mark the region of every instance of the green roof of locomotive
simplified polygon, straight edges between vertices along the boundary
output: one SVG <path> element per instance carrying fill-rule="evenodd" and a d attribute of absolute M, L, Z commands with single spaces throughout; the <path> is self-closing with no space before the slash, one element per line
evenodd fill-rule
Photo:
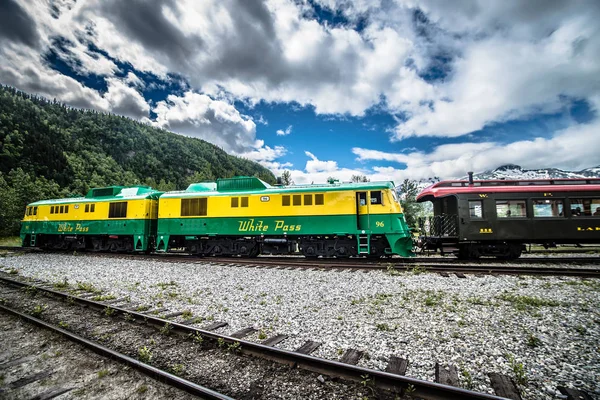
<path fill-rule="evenodd" d="M 316 184 L 283 186 L 279 185 L 273 186 L 255 177 L 234 177 L 236 178 L 219 179 L 215 182 L 204 182 L 192 184 L 184 191 L 173 191 L 162 194 L 161 197 L 170 198 L 208 196 L 220 196 L 249 195 L 253 194 L 260 195 L 298 193 L 305 193 L 343 191 L 377 190 L 394 189 L 394 183 L 390 181 L 376 182 L 344 183 L 337 182 L 325 184 Z"/>
<path fill-rule="evenodd" d="M 52 205 L 59 204 L 86 203 L 106 201 L 140 200 L 140 199 L 155 198 L 157 199 L 163 192 L 151 188 L 147 186 L 108 186 L 110 187 L 94 188 L 89 190 L 85 197 L 77 197 L 57 199 L 42 200 L 28 204 L 28 206 Z"/>

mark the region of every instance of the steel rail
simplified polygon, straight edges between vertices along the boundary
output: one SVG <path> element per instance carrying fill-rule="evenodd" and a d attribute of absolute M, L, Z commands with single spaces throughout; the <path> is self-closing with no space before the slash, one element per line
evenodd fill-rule
<path fill-rule="evenodd" d="M 30 286 L 52 295 L 64 298 L 69 298 L 78 303 L 96 309 L 102 309 L 109 308 L 120 314 L 126 314 L 143 319 L 147 323 L 158 327 L 167 324 L 171 326 L 172 331 L 184 334 L 199 334 L 216 342 L 220 340 L 230 344 L 239 343 L 241 352 L 281 363 L 290 365 L 335 377 L 339 377 L 360 382 L 366 374 L 371 378 L 377 387 L 399 392 L 410 388 L 411 395 L 437 400 L 458 399 L 499 400 L 504 398 L 484 393 L 476 392 L 460 388 L 370 369 L 304 354 L 281 349 L 223 335 L 152 316 L 91 300 L 5 277 L 0 276 L 0 280 L 15 286 L 22 287 Z"/>
<path fill-rule="evenodd" d="M 475 273 L 477 274 L 488 273 L 518 275 L 538 275 L 561 276 L 593 277 L 600 278 L 600 268 L 577 268 L 555 267 L 515 267 L 490 264 L 464 265 L 425 263 L 417 265 L 413 264 L 396 263 L 378 264 L 366 264 L 337 262 L 337 263 L 315 261 L 293 260 L 288 261 L 284 260 L 279 261 L 259 259 L 242 259 L 238 260 L 226 259 L 224 261 L 205 259 L 209 263 L 227 264 L 236 265 L 267 266 L 279 267 L 284 268 L 289 267 L 302 268 L 345 269 L 378 270 L 385 270 L 392 269 L 400 271 L 408 271 L 418 268 L 428 272 L 446 272 Z"/>
<path fill-rule="evenodd" d="M 1 304 L 0 305 L 0 310 L 14 315 L 29 322 L 59 334 L 76 343 L 80 344 L 96 353 L 130 366 L 159 381 L 164 382 L 171 386 L 176 387 L 189 393 L 200 397 L 204 399 L 227 400 L 234 400 L 232 398 L 164 371 L 94 342 L 61 328 Z"/>

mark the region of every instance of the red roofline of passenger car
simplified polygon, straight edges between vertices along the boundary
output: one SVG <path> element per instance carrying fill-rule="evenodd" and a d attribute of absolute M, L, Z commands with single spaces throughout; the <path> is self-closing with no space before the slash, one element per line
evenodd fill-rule
<path fill-rule="evenodd" d="M 476 180 L 470 185 L 468 180 L 454 180 L 442 181 L 432 185 L 422 191 L 417 197 L 417 202 L 428 201 L 432 200 L 428 197 L 437 198 L 455 194 L 484 193 L 512 193 L 553 192 L 594 191 L 600 191 L 600 183 L 600 178 L 583 178 L 579 179 L 534 179 L 512 180 Z M 598 181 L 599 183 L 573 184 L 560 184 L 563 182 L 573 182 L 576 181 Z M 520 182 L 533 182 L 529 185 L 514 185 Z M 453 183 L 460 183 L 466 186 L 446 186 Z M 534 182 L 553 182 L 550 184 L 541 185 Z M 492 183 L 492 185 L 484 185 L 487 183 Z"/>

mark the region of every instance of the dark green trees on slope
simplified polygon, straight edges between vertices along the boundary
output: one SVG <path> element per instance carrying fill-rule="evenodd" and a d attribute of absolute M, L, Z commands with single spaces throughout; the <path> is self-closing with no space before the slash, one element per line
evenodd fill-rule
<path fill-rule="evenodd" d="M 56 102 L 29 95 L 12 88 L 0 86 L 0 235 L 17 234 L 25 206 L 29 202 L 41 199 L 83 195 L 92 187 L 115 185 L 146 184 L 162 190 L 184 189 L 191 182 L 241 175 L 256 176 L 270 183 L 275 183 L 275 178 L 272 173 L 255 162 L 229 155 L 219 148 L 202 140 L 186 137 L 148 126 L 124 117 L 99 113 L 95 111 L 75 109 Z"/>

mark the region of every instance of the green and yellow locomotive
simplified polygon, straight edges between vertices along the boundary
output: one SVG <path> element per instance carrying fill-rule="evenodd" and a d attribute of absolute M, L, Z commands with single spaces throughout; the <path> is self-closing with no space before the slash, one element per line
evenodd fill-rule
<path fill-rule="evenodd" d="M 71 198 L 39 201 L 28 205 L 22 224 L 20 236 L 24 247 L 36 247 L 50 249 L 88 249 L 98 251 L 145 251 L 153 249 L 156 231 L 158 198 L 162 192 L 143 186 L 124 187 L 119 185 L 110 187 L 91 189 L 84 198 Z"/>
<path fill-rule="evenodd" d="M 190 185 L 185 191 L 161 193 L 146 187 L 116 187 L 92 189 L 85 198 L 41 201 L 28 206 L 21 233 L 24 246 L 66 249 L 73 248 L 120 251 L 140 251 L 153 250 L 167 252 L 178 249 L 204 256 L 212 255 L 253 257 L 262 254 L 302 254 L 308 257 L 345 257 L 358 256 L 377 257 L 396 254 L 403 256 L 412 256 L 412 239 L 394 189 L 393 182 L 343 183 L 283 187 L 270 185 L 254 177 L 237 177 Z"/>
<path fill-rule="evenodd" d="M 394 254 L 410 257 L 412 248 L 411 236 L 391 182 L 355 183 L 341 183 L 285 187 L 271 186 L 255 177 L 239 177 L 192 185 L 185 191 L 164 193 L 159 200 L 157 251 L 167 251 L 171 248 L 185 248 L 194 253 L 205 255 L 228 255 L 253 256 L 260 254 L 290 254 L 298 252 L 308 257 L 345 257 L 363 255 L 376 257 Z"/>

